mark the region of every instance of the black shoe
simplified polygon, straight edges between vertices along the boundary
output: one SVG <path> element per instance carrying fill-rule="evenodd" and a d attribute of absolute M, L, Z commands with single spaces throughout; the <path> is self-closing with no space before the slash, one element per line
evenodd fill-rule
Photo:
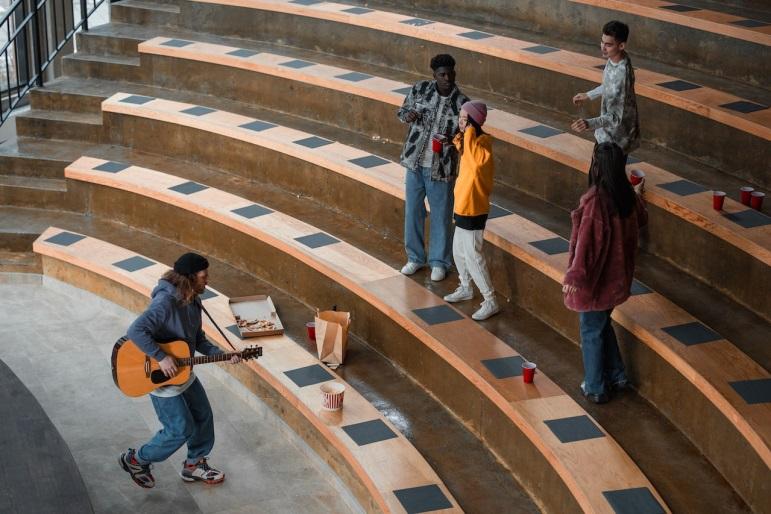
<path fill-rule="evenodd" d="M 580 385 L 580 389 L 582 393 L 585 398 L 593 403 L 598 404 L 603 404 L 609 401 L 608 395 L 604 393 L 598 394 L 592 394 L 585 392 L 584 385 L 583 381 Z"/>

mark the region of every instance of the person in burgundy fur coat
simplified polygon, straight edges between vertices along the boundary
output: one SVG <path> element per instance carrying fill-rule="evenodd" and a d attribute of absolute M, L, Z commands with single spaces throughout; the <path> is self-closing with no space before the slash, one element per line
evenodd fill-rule
<path fill-rule="evenodd" d="M 647 223 L 647 212 L 642 198 L 643 182 L 632 188 L 625 172 L 625 157 L 622 149 L 613 143 L 596 144 L 589 174 L 589 189 L 580 199 L 578 208 L 571 213 L 572 227 L 569 249 L 569 264 L 563 283 L 564 300 L 566 307 L 579 313 L 581 344 L 585 373 L 581 388 L 584 395 L 595 403 L 608 402 L 608 392 L 626 388 L 628 383 L 611 320 L 612 309 L 629 298 L 634 272 L 639 229 Z"/>

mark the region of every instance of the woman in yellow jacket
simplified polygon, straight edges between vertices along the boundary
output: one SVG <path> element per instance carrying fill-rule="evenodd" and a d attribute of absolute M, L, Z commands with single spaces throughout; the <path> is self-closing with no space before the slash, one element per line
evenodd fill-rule
<path fill-rule="evenodd" d="M 461 155 L 459 174 L 454 189 L 455 200 L 454 213 L 455 229 L 453 243 L 453 256 L 460 280 L 460 284 L 456 291 L 444 297 L 447 302 L 456 302 L 473 299 L 471 280 L 477 285 L 484 299 L 480 307 L 471 317 L 476 320 L 487 319 L 500 311 L 482 250 L 484 239 L 484 231 L 490 207 L 489 199 L 492 188 L 494 168 L 492 156 L 492 138 L 481 129 L 486 120 L 487 108 L 483 102 L 471 101 L 463 104 L 459 117 L 459 132 L 452 141 Z"/>

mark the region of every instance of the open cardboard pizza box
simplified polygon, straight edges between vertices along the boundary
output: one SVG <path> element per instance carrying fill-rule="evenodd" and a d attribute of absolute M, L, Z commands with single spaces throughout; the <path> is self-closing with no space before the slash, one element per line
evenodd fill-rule
<path fill-rule="evenodd" d="M 255 296 L 238 297 L 230 298 L 229 303 L 230 308 L 236 319 L 236 323 L 242 338 L 254 337 L 283 334 L 284 328 L 278 316 L 274 305 L 269 295 L 253 295 Z M 255 324 L 251 323 L 259 322 Z"/>

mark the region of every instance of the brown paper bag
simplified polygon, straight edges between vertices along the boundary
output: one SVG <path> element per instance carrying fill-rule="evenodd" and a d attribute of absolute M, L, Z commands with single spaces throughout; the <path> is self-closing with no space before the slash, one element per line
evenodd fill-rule
<path fill-rule="evenodd" d="M 348 330 L 351 320 L 350 313 L 341 311 L 317 311 L 315 322 L 316 341 L 319 359 L 333 368 L 335 368 L 343 363 L 347 347 Z"/>

